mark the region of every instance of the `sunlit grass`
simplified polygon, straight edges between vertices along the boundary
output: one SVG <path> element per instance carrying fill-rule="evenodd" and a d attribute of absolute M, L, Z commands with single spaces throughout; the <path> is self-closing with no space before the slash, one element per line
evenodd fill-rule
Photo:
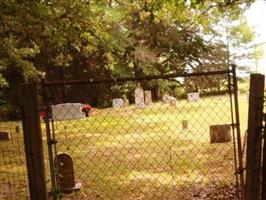
<path fill-rule="evenodd" d="M 55 122 L 55 132 L 58 142 L 57 146 L 58 152 L 67 152 L 73 157 L 76 181 L 82 182 L 83 189 L 70 198 L 75 199 L 117 199 L 121 200 L 136 199 L 177 199 L 185 196 L 186 191 L 179 188 L 189 185 L 206 184 L 213 182 L 228 184 L 235 183 L 233 143 L 217 144 L 210 144 L 209 126 L 215 124 L 231 124 L 229 96 L 204 97 L 198 102 L 189 102 L 180 99 L 176 107 L 160 103 L 156 103 L 144 109 L 137 109 L 133 106 L 116 110 L 112 109 L 96 109 L 90 117 L 84 119 Z M 26 180 L 25 162 L 19 162 L 21 154 L 17 150 L 24 151 L 20 146 L 23 141 L 22 133 L 13 136 L 11 141 L 1 142 L 1 150 L 9 152 L 5 158 L 5 163 L 0 160 L 0 173 L 5 174 L 12 173 L 15 178 L 11 180 Z M 245 95 L 239 98 L 242 134 L 246 128 L 247 114 L 247 99 Z M 49 166 L 45 133 L 45 125 L 42 123 L 45 152 L 47 181 L 49 181 Z M 188 120 L 188 130 L 182 130 L 182 120 Z M 1 127 L 10 127 L 12 123 L 5 122 Z"/>

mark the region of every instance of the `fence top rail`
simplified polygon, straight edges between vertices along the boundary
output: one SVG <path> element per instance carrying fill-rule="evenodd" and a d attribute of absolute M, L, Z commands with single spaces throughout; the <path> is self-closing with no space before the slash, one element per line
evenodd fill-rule
<path fill-rule="evenodd" d="M 68 85 L 88 84 L 107 83 L 116 83 L 128 81 L 139 81 L 150 80 L 163 79 L 180 78 L 189 77 L 204 76 L 217 75 L 228 74 L 233 72 L 233 70 L 229 69 L 228 70 L 210 71 L 203 72 L 181 73 L 177 73 L 162 75 L 156 75 L 137 77 L 132 77 L 116 78 L 96 79 L 91 78 L 89 79 L 68 80 L 64 80 L 48 81 L 44 80 L 43 84 L 45 85 L 43 86 L 49 86 Z"/>

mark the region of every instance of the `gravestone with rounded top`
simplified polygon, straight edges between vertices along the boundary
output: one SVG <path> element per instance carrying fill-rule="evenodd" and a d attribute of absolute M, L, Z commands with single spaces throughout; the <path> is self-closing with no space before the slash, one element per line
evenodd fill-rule
<path fill-rule="evenodd" d="M 75 181 L 74 168 L 72 156 L 66 153 L 60 153 L 56 156 L 55 161 L 56 165 L 57 164 L 59 176 L 58 181 L 59 186 L 62 192 L 71 192 L 77 190 L 79 190 L 81 187 L 81 183 L 76 183 Z"/>

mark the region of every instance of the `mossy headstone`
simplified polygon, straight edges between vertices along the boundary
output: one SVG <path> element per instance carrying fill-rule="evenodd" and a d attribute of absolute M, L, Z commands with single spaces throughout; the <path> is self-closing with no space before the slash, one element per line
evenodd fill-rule
<path fill-rule="evenodd" d="M 210 128 L 210 142 L 213 143 L 222 143 L 231 142 L 232 138 L 231 137 L 231 125 L 225 124 L 223 125 L 211 125 Z"/>

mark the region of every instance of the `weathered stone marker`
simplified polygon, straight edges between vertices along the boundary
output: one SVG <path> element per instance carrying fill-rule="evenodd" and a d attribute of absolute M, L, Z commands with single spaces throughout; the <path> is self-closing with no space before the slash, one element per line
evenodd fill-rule
<path fill-rule="evenodd" d="M 231 126 L 226 124 L 222 125 L 211 125 L 210 128 L 210 142 L 213 143 L 222 143 L 231 142 Z"/>
<path fill-rule="evenodd" d="M 145 104 L 147 105 L 147 106 L 152 104 L 152 95 L 150 90 L 146 90 L 144 93 Z"/>
<path fill-rule="evenodd" d="M 168 103 L 172 106 L 176 106 L 177 99 L 174 97 L 170 96 L 166 94 L 164 94 L 163 97 L 163 101 L 164 103 Z"/>
<path fill-rule="evenodd" d="M 65 153 L 61 153 L 57 155 L 55 159 L 55 163 L 57 163 L 59 176 L 58 181 L 59 186 L 61 190 L 61 191 L 66 193 L 68 192 L 72 192 L 81 188 L 81 183 L 76 183 L 75 180 L 74 171 L 73 160 L 71 156 L 69 154 Z"/>
<path fill-rule="evenodd" d="M 15 128 L 16 133 L 20 133 L 20 128 L 21 127 L 17 126 Z"/>
<path fill-rule="evenodd" d="M 140 84 L 138 84 L 138 86 L 135 90 L 135 101 L 136 107 L 141 108 L 145 108 L 144 92 Z"/>
<path fill-rule="evenodd" d="M 188 121 L 186 120 L 182 120 L 182 130 L 184 131 L 188 130 Z"/>
<path fill-rule="evenodd" d="M 119 99 L 113 99 L 112 104 L 114 109 L 115 108 L 122 108 L 124 105 L 124 100 L 121 98 L 117 98 Z"/>
<path fill-rule="evenodd" d="M 0 134 L 0 140 L 11 140 L 11 136 L 9 132 L 7 132 L 1 131 Z"/>
<path fill-rule="evenodd" d="M 193 92 L 195 93 L 189 93 L 187 94 L 187 98 L 189 102 L 198 102 L 196 101 L 200 100 L 200 96 L 198 92 Z"/>
<path fill-rule="evenodd" d="M 124 107 L 130 106 L 129 105 L 129 101 L 126 95 L 123 95 Z"/>

